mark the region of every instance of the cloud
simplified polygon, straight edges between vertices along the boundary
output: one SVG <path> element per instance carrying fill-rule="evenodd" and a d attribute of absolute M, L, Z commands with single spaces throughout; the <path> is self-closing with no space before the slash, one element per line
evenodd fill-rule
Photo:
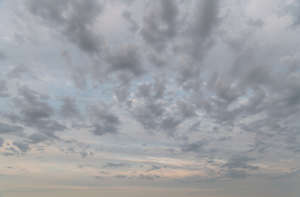
<path fill-rule="evenodd" d="M 7 134 L 20 133 L 24 130 L 23 127 L 12 125 L 11 125 L 4 123 L 0 123 L 0 134 Z"/>
<path fill-rule="evenodd" d="M 142 74 L 144 70 L 142 66 L 141 58 L 138 49 L 135 47 L 129 47 L 131 46 L 124 48 L 120 51 L 112 54 L 108 56 L 107 61 L 111 66 L 108 68 L 108 72 L 118 71 L 129 72 L 129 73 L 135 75 L 133 76 L 138 76 Z"/>
<path fill-rule="evenodd" d="M 28 74 L 32 76 L 33 76 L 32 73 L 32 71 L 27 67 L 23 65 L 19 65 L 21 66 L 17 66 L 15 67 L 7 74 L 8 78 L 13 79 L 20 79 L 24 74 Z"/>
<path fill-rule="evenodd" d="M 0 60 L 5 60 L 7 57 L 1 50 L 0 53 Z"/>
<path fill-rule="evenodd" d="M 200 142 L 196 142 L 189 144 L 187 144 L 182 147 L 182 151 L 185 152 L 190 152 L 199 153 L 203 152 L 204 148 L 203 150 L 204 147 L 202 147 L 208 143 L 204 141 L 198 141 Z"/>
<path fill-rule="evenodd" d="M 128 167 L 129 165 L 125 163 L 115 163 L 110 162 L 106 163 L 103 167 L 104 168 L 113 168 L 111 169 L 117 168 Z"/>
<path fill-rule="evenodd" d="M 229 161 L 221 167 L 226 169 L 225 171 L 225 175 L 223 176 L 235 179 L 238 178 L 236 179 L 246 178 L 246 177 L 251 175 L 251 171 L 255 171 L 259 170 L 259 167 L 254 165 L 249 164 L 247 163 L 256 160 L 252 158 L 250 158 L 247 156 L 240 155 L 236 155 L 232 157 L 231 157 Z"/>
<path fill-rule="evenodd" d="M 9 97 L 8 89 L 7 86 L 6 81 L 2 80 L 0 82 L 0 97 Z"/>
<path fill-rule="evenodd" d="M 96 0 L 77 0 L 73 1 L 69 0 L 62 0 L 64 1 L 56 0 L 54 1 L 50 0 L 31 0 L 27 2 L 29 10 L 31 11 L 31 13 L 41 18 L 46 24 L 55 29 L 54 30 L 59 32 L 83 51 L 91 55 L 99 55 L 101 51 L 102 44 L 102 40 L 98 33 L 93 30 L 93 25 L 97 18 L 102 12 L 102 5 Z"/>
<path fill-rule="evenodd" d="M 41 142 L 43 142 L 49 140 L 49 137 L 46 135 L 42 133 L 35 133 L 33 134 L 32 134 L 28 136 L 28 140 L 29 140 L 31 144 L 37 144 Z"/>
<path fill-rule="evenodd" d="M 80 112 L 78 108 L 77 107 L 76 102 L 73 98 L 67 97 L 63 99 L 63 103 L 61 107 L 60 112 L 62 116 L 63 117 L 67 119 L 78 118 L 80 118 Z"/>
<path fill-rule="evenodd" d="M 46 101 L 48 98 L 48 96 L 37 92 L 26 87 L 22 87 L 18 89 L 19 97 L 15 98 L 13 101 L 15 107 L 18 112 L 17 114 L 13 113 L 7 114 L 7 118 L 13 122 L 17 122 L 26 126 L 36 129 L 41 132 L 50 137 L 55 137 L 55 132 L 62 131 L 66 129 L 66 127 L 54 119 L 54 114 L 55 114 L 54 110 Z"/>
<path fill-rule="evenodd" d="M 300 8 L 300 5 L 298 1 L 291 1 L 293 2 L 287 5 L 286 6 L 286 10 L 288 14 L 292 16 L 293 21 L 293 25 L 296 26 L 298 26 L 300 23 L 300 16 L 299 12 Z"/>
<path fill-rule="evenodd" d="M 198 60 L 203 58 L 204 54 L 207 53 L 208 49 L 211 47 L 212 41 L 211 39 L 216 29 L 220 19 L 218 18 L 219 12 L 219 0 L 205 0 L 196 3 L 199 5 L 196 6 L 194 14 L 194 19 L 191 24 L 187 32 L 187 48 L 185 48 L 194 58 Z"/>
<path fill-rule="evenodd" d="M 122 14 L 122 15 L 125 19 L 130 25 L 130 30 L 133 32 L 139 31 L 137 30 L 140 28 L 138 24 L 132 17 L 131 12 L 127 11 L 124 11 Z"/>
<path fill-rule="evenodd" d="M 3 15 L 11 21 L 1 33 L 0 45 L 5 47 L 5 54 L 13 54 L 14 58 L 7 58 L 1 62 L 0 89 L 0 135 L 6 136 L 0 142 L 4 156 L 21 156 L 28 160 L 39 163 L 38 159 L 30 157 L 31 152 L 46 159 L 59 169 L 71 166 L 76 158 L 91 165 L 81 170 L 104 180 L 108 177 L 134 182 L 157 181 L 166 174 L 171 173 L 170 177 L 164 178 L 166 184 L 182 184 L 171 178 L 179 176 L 190 180 L 196 186 L 198 177 L 206 181 L 215 180 L 245 179 L 265 177 L 265 174 L 287 174 L 294 171 L 299 164 L 300 138 L 299 130 L 300 102 L 299 31 L 297 27 L 298 2 L 292 1 L 287 11 L 286 2 L 272 1 L 253 1 L 242 4 L 235 0 L 228 2 L 216 0 L 189 1 L 171 0 L 137 1 L 67 0 L 27 0 L 20 4 L 13 1 L 6 2 Z M 11 31 L 22 35 L 29 31 L 28 40 L 37 42 L 17 42 Z M 106 168 L 111 174 L 95 176 L 99 168 Z M 132 162 L 141 169 L 135 170 L 131 169 Z M 277 9 L 284 12 L 284 17 L 278 15 Z M 176 163 L 165 168 L 165 163 Z M 97 164 L 99 156 L 104 160 Z M 76 177 L 77 170 L 70 172 Z M 85 181 L 76 180 L 78 185 Z M 68 154 L 68 159 L 61 154 Z"/>
<path fill-rule="evenodd" d="M 176 1 L 168 0 L 158 0 L 150 3 L 150 7 L 147 14 L 144 18 L 144 25 L 141 31 L 142 36 L 147 43 L 156 50 L 160 51 L 165 48 L 168 43 L 176 36 L 178 29 L 177 24 L 178 26 L 178 19 L 179 11 L 177 6 Z"/>
<path fill-rule="evenodd" d="M 92 121 L 92 127 L 91 131 L 94 135 L 101 136 L 107 134 L 117 134 L 118 132 L 119 127 L 121 123 L 121 122 L 117 116 L 108 110 L 106 106 L 93 106 L 89 108 L 89 111 L 90 117 Z"/>
<path fill-rule="evenodd" d="M 5 142 L 3 138 L 0 137 L 0 149 L 4 143 Z"/>
<path fill-rule="evenodd" d="M 28 144 L 24 142 L 21 142 L 17 141 L 12 143 L 14 144 L 13 145 L 17 147 L 22 153 L 25 153 L 30 150 L 30 148 L 29 144 Z"/>

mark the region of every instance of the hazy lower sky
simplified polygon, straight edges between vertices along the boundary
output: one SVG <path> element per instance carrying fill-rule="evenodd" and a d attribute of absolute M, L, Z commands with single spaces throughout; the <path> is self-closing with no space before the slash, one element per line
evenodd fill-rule
<path fill-rule="evenodd" d="M 300 197 L 300 0 L 0 0 L 0 197 L 120 197 Z"/>

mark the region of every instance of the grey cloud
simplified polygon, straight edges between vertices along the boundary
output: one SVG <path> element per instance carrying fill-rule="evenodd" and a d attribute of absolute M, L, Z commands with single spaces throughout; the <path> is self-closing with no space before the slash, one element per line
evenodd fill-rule
<path fill-rule="evenodd" d="M 2 154 L 5 156 L 14 156 L 19 154 L 18 150 L 10 145 L 8 145 L 10 146 L 5 148 L 5 152 Z"/>
<path fill-rule="evenodd" d="M 250 165 L 247 163 L 256 159 L 250 158 L 246 156 L 236 155 L 238 156 L 233 156 L 224 166 L 224 167 L 228 167 L 230 169 L 238 168 L 243 169 L 256 170 L 259 168 L 256 166 Z"/>
<path fill-rule="evenodd" d="M 229 161 L 221 167 L 225 170 L 224 176 L 229 178 L 236 179 L 243 179 L 251 175 L 251 172 L 259 170 L 259 167 L 254 165 L 249 164 L 249 162 L 256 160 L 247 156 L 239 155 L 234 155 L 236 156 L 231 157 Z"/>
<path fill-rule="evenodd" d="M 200 141 L 189 144 L 185 144 L 184 147 L 183 145 L 181 150 L 184 152 L 192 152 L 200 154 L 200 153 L 204 152 L 204 147 L 207 143 L 207 142 L 203 140 L 204 141 Z"/>
<path fill-rule="evenodd" d="M 218 22 L 219 2 L 219 0 L 205 0 L 200 2 L 199 2 L 197 10 L 198 9 L 200 8 L 196 14 L 197 17 L 194 26 L 192 26 L 192 33 L 197 37 L 202 38 L 202 39 L 207 37 L 210 36 L 215 26 Z"/>
<path fill-rule="evenodd" d="M 114 134 L 118 133 L 118 130 L 121 123 L 119 119 L 116 115 L 112 113 L 104 106 L 96 107 L 98 106 L 93 106 L 89 108 L 89 110 L 90 118 L 92 122 L 92 126 L 91 132 L 95 135 L 101 136 L 107 134 Z"/>
<path fill-rule="evenodd" d="M 32 76 L 33 76 L 31 70 L 25 66 L 23 65 L 19 65 L 21 66 L 17 66 L 12 69 L 8 74 L 7 76 L 10 78 L 17 78 L 17 79 L 22 77 L 24 74 L 28 74 Z"/>
<path fill-rule="evenodd" d="M 6 54 L 1 51 L 0 52 L 0 60 L 4 60 L 8 57 L 5 55 Z"/>
<path fill-rule="evenodd" d="M 17 147 L 22 153 L 25 153 L 30 150 L 30 148 L 29 144 L 24 142 L 16 141 L 17 142 L 13 142 L 13 145 Z"/>
<path fill-rule="evenodd" d="M 131 177 L 124 175 L 123 175 L 116 175 L 115 178 L 122 179 L 126 179 Z"/>
<path fill-rule="evenodd" d="M 131 42 L 134 46 L 119 48 L 116 44 L 104 49 L 101 35 L 94 28 L 101 13 L 108 14 L 110 10 L 103 12 L 101 4 L 96 0 L 27 0 L 27 6 L 31 13 L 39 18 L 42 23 L 65 38 L 88 55 L 87 59 L 82 58 L 80 62 L 73 62 L 71 57 L 81 53 L 71 48 L 62 54 L 69 67 L 67 72 L 59 67 L 44 67 L 47 79 L 56 77 L 51 71 L 57 72 L 65 80 L 65 74 L 71 76 L 79 90 L 77 103 L 74 97 L 67 97 L 57 104 L 56 97 L 61 98 L 61 88 L 57 93 L 46 81 L 41 81 L 43 87 L 48 86 L 53 94 L 57 94 L 54 99 L 25 87 L 20 87 L 15 94 L 8 98 L 3 98 L 4 104 L 12 102 L 12 109 L 3 113 L 6 123 L 0 123 L 0 134 L 15 135 L 26 138 L 21 142 L 16 142 L 21 152 L 29 151 L 30 147 L 59 138 L 59 132 L 67 129 L 68 121 L 72 122 L 72 129 L 85 128 L 95 135 L 117 134 L 122 127 L 121 116 L 130 113 L 129 129 L 135 120 L 151 133 L 167 134 L 156 143 L 163 143 L 178 140 L 183 143 L 172 144 L 167 152 L 174 158 L 176 154 L 220 156 L 226 161 L 231 154 L 236 154 L 240 151 L 234 143 L 243 143 L 244 156 L 234 156 L 220 167 L 224 176 L 228 178 L 244 178 L 262 170 L 252 163 L 259 156 L 273 156 L 275 150 L 279 158 L 286 153 L 295 154 L 300 153 L 299 138 L 300 94 L 298 56 L 295 36 L 298 30 L 292 28 L 286 31 L 287 24 L 286 18 L 281 18 L 277 33 L 269 37 L 266 30 L 270 27 L 269 22 L 275 19 L 275 15 L 269 20 L 263 21 L 246 16 L 237 17 L 244 10 L 234 10 L 236 5 L 232 8 L 230 3 L 217 0 L 194 1 L 186 7 L 186 3 L 169 0 L 148 1 L 145 12 L 133 13 L 135 7 L 126 7 L 122 15 L 131 27 L 124 37 L 120 35 L 122 42 Z M 0 98 L 14 93 L 14 88 L 9 87 L 20 78 L 30 85 L 32 80 L 22 76 L 32 73 L 27 67 L 20 66 L 13 69 L 5 76 L 14 82 L 0 80 Z M 86 93 L 93 96 L 93 100 L 103 100 L 102 94 L 97 98 L 99 92 L 108 87 L 110 93 L 114 92 L 119 102 L 115 104 L 113 98 L 103 98 L 114 106 L 112 111 L 109 106 L 85 103 Z M 299 7 L 293 4 L 295 11 L 289 10 L 296 28 L 299 22 Z M 74 153 L 80 154 L 84 159 L 90 152 L 73 149 Z M 106 163 L 113 168 L 123 167 L 118 163 Z M 52 54 L 53 50 L 50 45 L 42 49 Z M 136 175 L 136 179 L 150 179 L 154 178 Z M 161 166 L 152 166 L 150 170 L 158 170 Z M 119 108 L 127 112 L 118 115 Z M 147 146 L 147 154 L 154 150 Z M 15 154 L 11 148 L 6 154 Z M 92 106 L 86 110 L 81 110 L 88 105 Z M 224 13 L 230 17 L 221 18 Z M 24 82 L 18 81 L 15 87 Z M 137 24 L 140 18 L 143 24 Z M 43 71 L 39 77 L 45 77 Z M 278 39 L 285 36 L 282 42 Z M 146 133 L 141 139 L 147 138 Z M 268 41 L 262 42 L 263 37 Z M 249 159 L 248 154 L 254 157 Z"/>
<path fill-rule="evenodd" d="M 125 163 L 115 163 L 110 162 L 106 163 L 103 167 L 104 168 L 117 168 L 128 167 L 129 165 Z"/>
<path fill-rule="evenodd" d="M 131 179 L 131 180 L 133 179 L 143 181 L 153 181 L 160 178 L 160 176 L 154 175 L 149 175 L 141 174 L 137 176 L 133 176 L 119 175 L 115 176 L 115 178 L 122 179 Z"/>
<path fill-rule="evenodd" d="M 185 118 L 191 118 L 197 116 L 195 106 L 193 104 L 187 103 L 183 101 L 179 101 L 178 100 L 177 105 L 182 115 L 181 116 Z"/>
<path fill-rule="evenodd" d="M 150 99 L 153 100 L 158 99 L 162 99 L 165 95 L 166 88 L 165 83 L 163 80 L 157 79 L 154 83 L 144 84 L 142 84 L 138 87 L 137 96 L 142 97 L 146 99 Z"/>
<path fill-rule="evenodd" d="M 155 165 L 152 165 L 150 169 L 146 171 L 149 172 L 159 170 L 163 168 L 163 167 Z"/>
<path fill-rule="evenodd" d="M 29 0 L 28 3 L 28 8 L 33 14 L 42 18 L 44 22 L 63 34 L 66 38 L 88 54 L 95 55 L 93 54 L 100 55 L 102 45 L 101 36 L 97 33 L 92 30 L 92 27 L 96 19 L 102 11 L 102 5 L 96 0 Z"/>
<path fill-rule="evenodd" d="M 147 58 L 148 58 L 149 62 L 156 67 L 160 68 L 166 66 L 167 62 L 162 56 L 163 55 L 159 55 L 155 53 L 150 53 L 152 54 L 149 54 Z"/>
<path fill-rule="evenodd" d="M 202 58 L 203 55 L 207 52 L 210 47 L 212 43 L 211 39 L 213 35 L 213 32 L 216 28 L 219 22 L 219 17 L 218 19 L 219 11 L 219 0 L 206 0 L 202 1 L 199 1 L 196 9 L 195 10 L 195 20 L 191 25 L 188 32 L 188 39 L 190 40 L 189 47 L 190 45 L 192 51 L 188 51 L 192 54 L 193 57 L 197 59 Z"/>
<path fill-rule="evenodd" d="M 64 51 L 62 52 L 62 56 L 66 61 L 66 63 L 69 69 L 70 75 L 73 80 L 75 84 L 78 88 L 83 90 L 87 85 L 87 76 L 89 69 L 84 67 L 81 66 L 83 65 L 78 65 L 74 63 L 73 64 L 72 57 L 69 52 L 70 51 Z"/>
<path fill-rule="evenodd" d="M 177 127 L 181 122 L 181 120 L 169 116 L 169 117 L 164 118 L 161 123 L 161 128 L 164 130 L 169 131 L 170 134 L 168 135 L 172 135 L 176 129 Z"/>
<path fill-rule="evenodd" d="M 249 176 L 249 174 L 243 170 L 230 169 L 225 175 L 227 177 L 234 179 L 243 179 Z"/>
<path fill-rule="evenodd" d="M 111 124 L 108 120 L 108 122 L 104 122 L 104 123 L 100 125 L 101 124 L 95 124 L 93 125 L 93 129 L 91 130 L 93 134 L 100 136 L 107 134 L 116 134 L 118 132 L 118 128 L 112 123 Z"/>
<path fill-rule="evenodd" d="M 63 99 L 63 103 L 61 107 L 60 112 L 63 117 L 67 119 L 69 118 L 73 119 L 71 118 L 80 118 L 80 112 L 78 108 L 77 107 L 76 102 L 73 98 L 67 97 Z"/>
<path fill-rule="evenodd" d="M 179 67 L 179 73 L 177 78 L 179 85 L 183 87 L 188 90 L 193 90 L 198 92 L 202 84 L 202 80 L 200 79 L 201 69 L 203 69 L 202 62 L 210 49 L 211 49 L 214 43 L 214 36 L 218 26 L 220 22 L 219 13 L 220 8 L 220 4 L 219 0 L 205 0 L 203 1 L 198 1 L 196 7 L 193 12 L 192 16 L 193 20 L 189 24 L 188 28 L 184 34 L 184 38 L 182 43 L 175 47 L 175 52 L 179 54 L 186 54 L 187 58 L 181 67 Z"/>
<path fill-rule="evenodd" d="M 141 180 L 153 181 L 160 178 L 160 176 L 156 175 L 146 175 L 142 174 L 137 177 L 137 178 Z"/>
<path fill-rule="evenodd" d="M 150 3 L 153 7 L 150 10 L 149 14 L 144 17 L 144 26 L 141 32 L 143 39 L 155 49 L 159 51 L 165 48 L 165 45 L 175 37 L 177 33 L 177 29 L 178 19 L 177 19 L 179 12 L 176 1 L 170 0 L 161 0 L 157 1 L 154 1 Z"/>
<path fill-rule="evenodd" d="M 14 99 L 14 104 L 19 113 L 17 114 L 14 113 L 7 116 L 9 118 L 14 122 L 18 122 L 23 124 L 26 126 L 31 127 L 40 131 L 49 136 L 55 137 L 55 131 L 62 131 L 66 129 L 66 127 L 54 119 L 55 112 L 53 108 L 47 103 L 48 95 L 41 94 L 26 87 L 22 87 L 18 89 L 19 97 Z"/>
<path fill-rule="evenodd" d="M 0 97 L 9 97 L 9 95 L 6 81 L 2 80 L 0 80 Z"/>
<path fill-rule="evenodd" d="M 194 109 L 193 110 L 193 105 L 184 101 L 179 101 L 172 105 L 164 100 L 171 94 L 167 90 L 166 84 L 165 80 L 157 78 L 153 83 L 145 83 L 138 86 L 137 90 L 135 95 L 138 102 L 131 107 L 131 111 L 136 120 L 142 124 L 145 129 L 152 131 L 164 131 L 169 136 L 175 137 L 178 126 L 187 120 L 196 117 L 196 113 Z M 172 108 L 172 111 L 168 110 L 168 108 Z"/>
<path fill-rule="evenodd" d="M 30 134 L 32 135 L 28 136 L 28 140 L 29 140 L 31 144 L 35 144 L 49 140 L 49 136 L 45 135 L 41 133 L 33 133 L 35 134 Z"/>
<path fill-rule="evenodd" d="M 93 154 L 93 152 L 81 151 L 83 152 L 80 152 L 81 157 L 84 158 L 89 157 L 87 156 L 92 156 Z"/>
<path fill-rule="evenodd" d="M 4 143 L 5 142 L 3 138 L 0 137 L 0 149 Z"/>
<path fill-rule="evenodd" d="M 293 19 L 293 24 L 291 25 L 298 26 L 300 23 L 300 3 L 297 1 L 293 1 L 293 2 L 289 4 L 289 5 L 285 7 L 287 14 L 291 15 Z"/>
<path fill-rule="evenodd" d="M 108 56 L 107 58 L 107 62 L 111 65 L 108 69 L 108 72 L 117 71 L 129 72 L 135 76 L 139 76 L 139 75 L 143 74 L 144 70 L 143 65 L 141 60 L 141 56 L 137 48 L 133 46 L 128 46 L 130 47 L 126 47 L 119 51 L 115 53 Z"/>
<path fill-rule="evenodd" d="M 7 134 L 18 133 L 23 132 L 24 128 L 23 130 L 23 127 L 12 125 L 4 123 L 0 123 L 0 134 Z"/>
<path fill-rule="evenodd" d="M 124 11 L 122 14 L 122 15 L 125 19 L 130 25 L 130 30 L 133 32 L 139 31 L 137 30 L 140 28 L 138 24 L 133 18 L 131 14 L 132 13 L 128 11 Z"/>
<path fill-rule="evenodd" d="M 159 127 L 160 121 L 159 117 L 161 117 L 163 113 L 165 113 L 163 105 L 159 103 L 146 103 L 145 105 L 136 107 L 135 108 L 133 112 L 134 117 L 147 129 L 155 129 Z"/>

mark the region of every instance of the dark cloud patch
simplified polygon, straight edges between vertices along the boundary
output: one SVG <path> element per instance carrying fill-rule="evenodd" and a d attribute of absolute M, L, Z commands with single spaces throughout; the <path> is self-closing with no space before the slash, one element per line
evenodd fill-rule
<path fill-rule="evenodd" d="M 94 135 L 101 136 L 107 134 L 117 134 L 118 132 L 119 127 L 121 123 L 121 122 L 117 116 L 109 111 L 107 108 L 108 107 L 103 106 L 97 107 L 99 106 L 93 106 L 89 108 L 89 110 L 90 118 L 92 122 L 92 127 L 91 131 Z"/>
<path fill-rule="evenodd" d="M 80 156 L 83 158 L 85 158 L 89 156 L 93 156 L 93 152 L 83 151 L 81 153 L 80 151 Z"/>
<path fill-rule="evenodd" d="M 154 165 L 152 165 L 150 169 L 146 171 L 149 172 L 159 170 L 163 168 L 162 166 Z"/>
<path fill-rule="evenodd" d="M 123 175 L 116 175 L 115 178 L 120 179 L 127 179 L 131 177 L 124 175 Z"/>
<path fill-rule="evenodd" d="M 298 1 L 294 1 L 291 3 L 287 5 L 289 6 L 286 6 L 286 8 L 287 14 L 291 15 L 293 20 L 293 24 L 291 25 L 295 26 L 299 26 L 300 24 L 300 3 Z"/>
<path fill-rule="evenodd" d="M 4 52 L 0 51 L 0 60 L 5 60 L 7 57 Z"/>
<path fill-rule="evenodd" d="M 30 147 L 28 143 L 19 141 L 15 141 L 14 143 L 13 141 L 13 145 L 17 147 L 22 153 L 25 153 L 30 150 Z"/>
<path fill-rule="evenodd" d="M 23 128 L 23 127 L 12 125 L 4 123 L 0 123 L 0 134 L 11 134 L 22 133 L 24 129 Z"/>
<path fill-rule="evenodd" d="M 14 156 L 19 154 L 19 152 L 16 148 L 12 147 L 9 143 L 9 146 L 5 148 L 5 152 L 2 154 L 5 156 L 9 156 L 7 157 L 11 156 Z"/>
<path fill-rule="evenodd" d="M 115 178 L 120 179 L 134 180 L 145 181 L 154 181 L 160 178 L 160 176 L 156 175 L 149 175 L 141 174 L 137 176 L 118 175 L 116 175 Z"/>
<path fill-rule="evenodd" d="M 226 172 L 225 176 L 233 179 L 243 179 L 248 177 L 249 175 L 246 171 L 242 170 L 230 169 Z"/>
<path fill-rule="evenodd" d="M 136 101 L 131 106 L 131 111 L 135 119 L 146 129 L 153 132 L 163 131 L 169 136 L 176 137 L 177 128 L 186 121 L 193 118 L 197 116 L 195 109 L 192 103 L 189 103 L 183 100 L 177 100 L 176 103 L 166 102 L 166 98 L 170 96 L 171 93 L 167 91 L 169 87 L 166 87 L 166 80 L 157 78 L 154 82 L 141 84 L 137 87 L 136 94 L 135 93 Z"/>
<path fill-rule="evenodd" d="M 111 169 L 119 168 L 128 167 L 129 165 L 130 164 L 122 163 L 115 163 L 110 162 L 106 163 L 103 167 L 104 168 L 113 168 Z"/>
<path fill-rule="evenodd" d="M 212 45 L 213 40 L 211 39 L 216 28 L 221 19 L 218 18 L 219 12 L 219 0 L 205 0 L 197 2 L 197 6 L 194 11 L 194 19 L 192 23 L 187 32 L 189 41 L 187 42 L 189 47 L 185 49 L 197 60 L 202 59 L 204 55 Z"/>
<path fill-rule="evenodd" d="M 42 133 L 35 133 L 30 135 L 29 134 L 28 139 L 31 144 L 38 144 L 38 143 L 46 141 L 50 139 L 49 136 L 46 135 Z"/>
<path fill-rule="evenodd" d="M 63 103 L 60 109 L 60 112 L 63 117 L 67 119 L 80 118 L 80 112 L 78 108 L 77 107 L 75 99 L 68 97 L 67 97 L 63 99 Z"/>
<path fill-rule="evenodd" d="M 131 12 L 127 11 L 124 11 L 122 14 L 122 15 L 126 21 L 130 24 L 130 28 L 129 26 L 130 31 L 135 32 L 137 32 L 139 28 L 140 28 L 138 23 L 136 22 L 132 16 Z"/>
<path fill-rule="evenodd" d="M 208 143 L 205 141 L 197 141 L 199 142 L 195 142 L 190 144 L 186 144 L 182 147 L 182 151 L 185 152 L 190 152 L 199 154 L 204 152 L 204 146 Z"/>
<path fill-rule="evenodd" d="M 6 116 L 13 122 L 18 122 L 28 127 L 33 128 L 41 132 L 50 137 L 55 137 L 55 132 L 64 130 L 67 128 L 63 124 L 59 123 L 54 117 L 55 113 L 54 109 L 47 103 L 48 96 L 37 92 L 26 87 L 22 87 L 18 89 L 19 96 L 14 99 L 14 105 L 18 112 L 17 114 L 13 113 Z"/>
<path fill-rule="evenodd" d="M 249 162 L 254 161 L 256 160 L 254 159 L 246 156 L 240 155 L 235 155 L 225 164 L 221 167 L 224 168 L 225 172 L 224 176 L 229 178 L 236 179 L 242 179 L 247 177 L 251 175 L 251 172 L 259 170 L 259 167 L 254 165 L 249 164 Z"/>
<path fill-rule="evenodd" d="M 41 0 L 30 0 L 27 4 L 29 9 L 31 13 L 39 17 L 48 25 L 61 33 L 70 41 L 76 45 L 82 50 L 87 53 L 93 55 L 98 55 L 101 51 L 102 43 L 101 36 L 97 32 L 93 31 L 93 25 L 95 21 L 99 15 L 102 11 L 102 5 L 96 0 Z"/>
<path fill-rule="evenodd" d="M 131 46 L 127 47 L 126 47 L 119 51 L 115 53 L 110 55 L 107 57 L 107 61 L 110 65 L 109 69 L 108 67 L 108 72 L 116 71 L 123 72 L 127 72 L 136 76 L 143 74 L 144 70 L 142 61 L 141 60 L 141 56 L 138 50 L 138 48 Z"/>
<path fill-rule="evenodd" d="M 230 169 L 237 168 L 253 170 L 258 170 L 258 167 L 257 166 L 249 165 L 248 162 L 255 160 L 255 159 L 247 157 L 248 156 L 243 156 L 237 155 L 239 156 L 233 156 L 224 166 L 224 167 L 228 167 Z"/>
<path fill-rule="evenodd" d="M 160 118 L 165 112 L 165 110 L 162 104 L 160 103 L 154 103 L 148 102 L 150 103 L 145 103 L 144 105 L 136 107 L 133 112 L 136 119 L 143 125 L 145 129 L 155 129 L 159 128 L 160 122 Z"/>
<path fill-rule="evenodd" d="M 5 142 L 3 138 L 0 137 L 0 149 L 4 143 Z"/>
<path fill-rule="evenodd" d="M 144 20 L 143 29 L 141 30 L 141 34 L 145 41 L 156 50 L 160 51 L 165 48 L 168 43 L 176 36 L 178 29 L 178 19 L 179 11 L 177 6 L 176 1 L 170 0 L 158 0 L 150 3 L 149 13 L 144 16 Z"/>
<path fill-rule="evenodd" d="M 9 97 L 8 89 L 6 81 L 2 80 L 0 80 L 0 97 Z"/>
<path fill-rule="evenodd" d="M 28 74 L 33 77 L 32 71 L 27 67 L 23 65 L 21 65 L 14 67 L 7 75 L 9 78 L 14 79 L 20 79 L 24 74 Z"/>
<path fill-rule="evenodd" d="M 197 2 L 199 7 L 198 6 L 197 11 L 195 14 L 196 18 L 194 19 L 196 20 L 192 27 L 192 32 L 195 37 L 199 37 L 199 39 L 204 39 L 210 36 L 213 30 L 218 22 L 219 2 L 219 0 L 204 0 L 206 1 Z"/>
<path fill-rule="evenodd" d="M 193 11 L 191 15 L 191 21 L 189 21 L 188 26 L 186 30 L 183 35 L 182 42 L 175 47 L 175 52 L 180 55 L 184 55 L 188 58 L 184 58 L 182 64 L 178 69 L 178 73 L 177 78 L 178 84 L 187 90 L 192 90 L 198 92 L 202 86 L 204 81 L 200 77 L 203 72 L 204 68 L 203 61 L 212 47 L 214 46 L 216 37 L 216 32 L 218 28 L 221 21 L 219 17 L 220 8 L 220 4 L 219 0 L 205 0 L 196 2 L 196 6 L 192 9 Z M 205 70 L 209 72 L 209 69 Z"/>
<path fill-rule="evenodd" d="M 156 175 L 146 175 L 142 174 L 137 177 L 137 178 L 141 180 L 152 181 L 153 181 L 160 178 L 160 176 Z"/>

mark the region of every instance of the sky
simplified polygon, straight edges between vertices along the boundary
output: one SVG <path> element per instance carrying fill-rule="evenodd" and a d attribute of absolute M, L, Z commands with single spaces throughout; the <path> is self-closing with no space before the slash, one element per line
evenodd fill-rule
<path fill-rule="evenodd" d="M 300 189 L 300 0 L 0 0 L 0 197 L 75 197 L 79 196 L 94 197 L 166 197 L 299 197 Z"/>

